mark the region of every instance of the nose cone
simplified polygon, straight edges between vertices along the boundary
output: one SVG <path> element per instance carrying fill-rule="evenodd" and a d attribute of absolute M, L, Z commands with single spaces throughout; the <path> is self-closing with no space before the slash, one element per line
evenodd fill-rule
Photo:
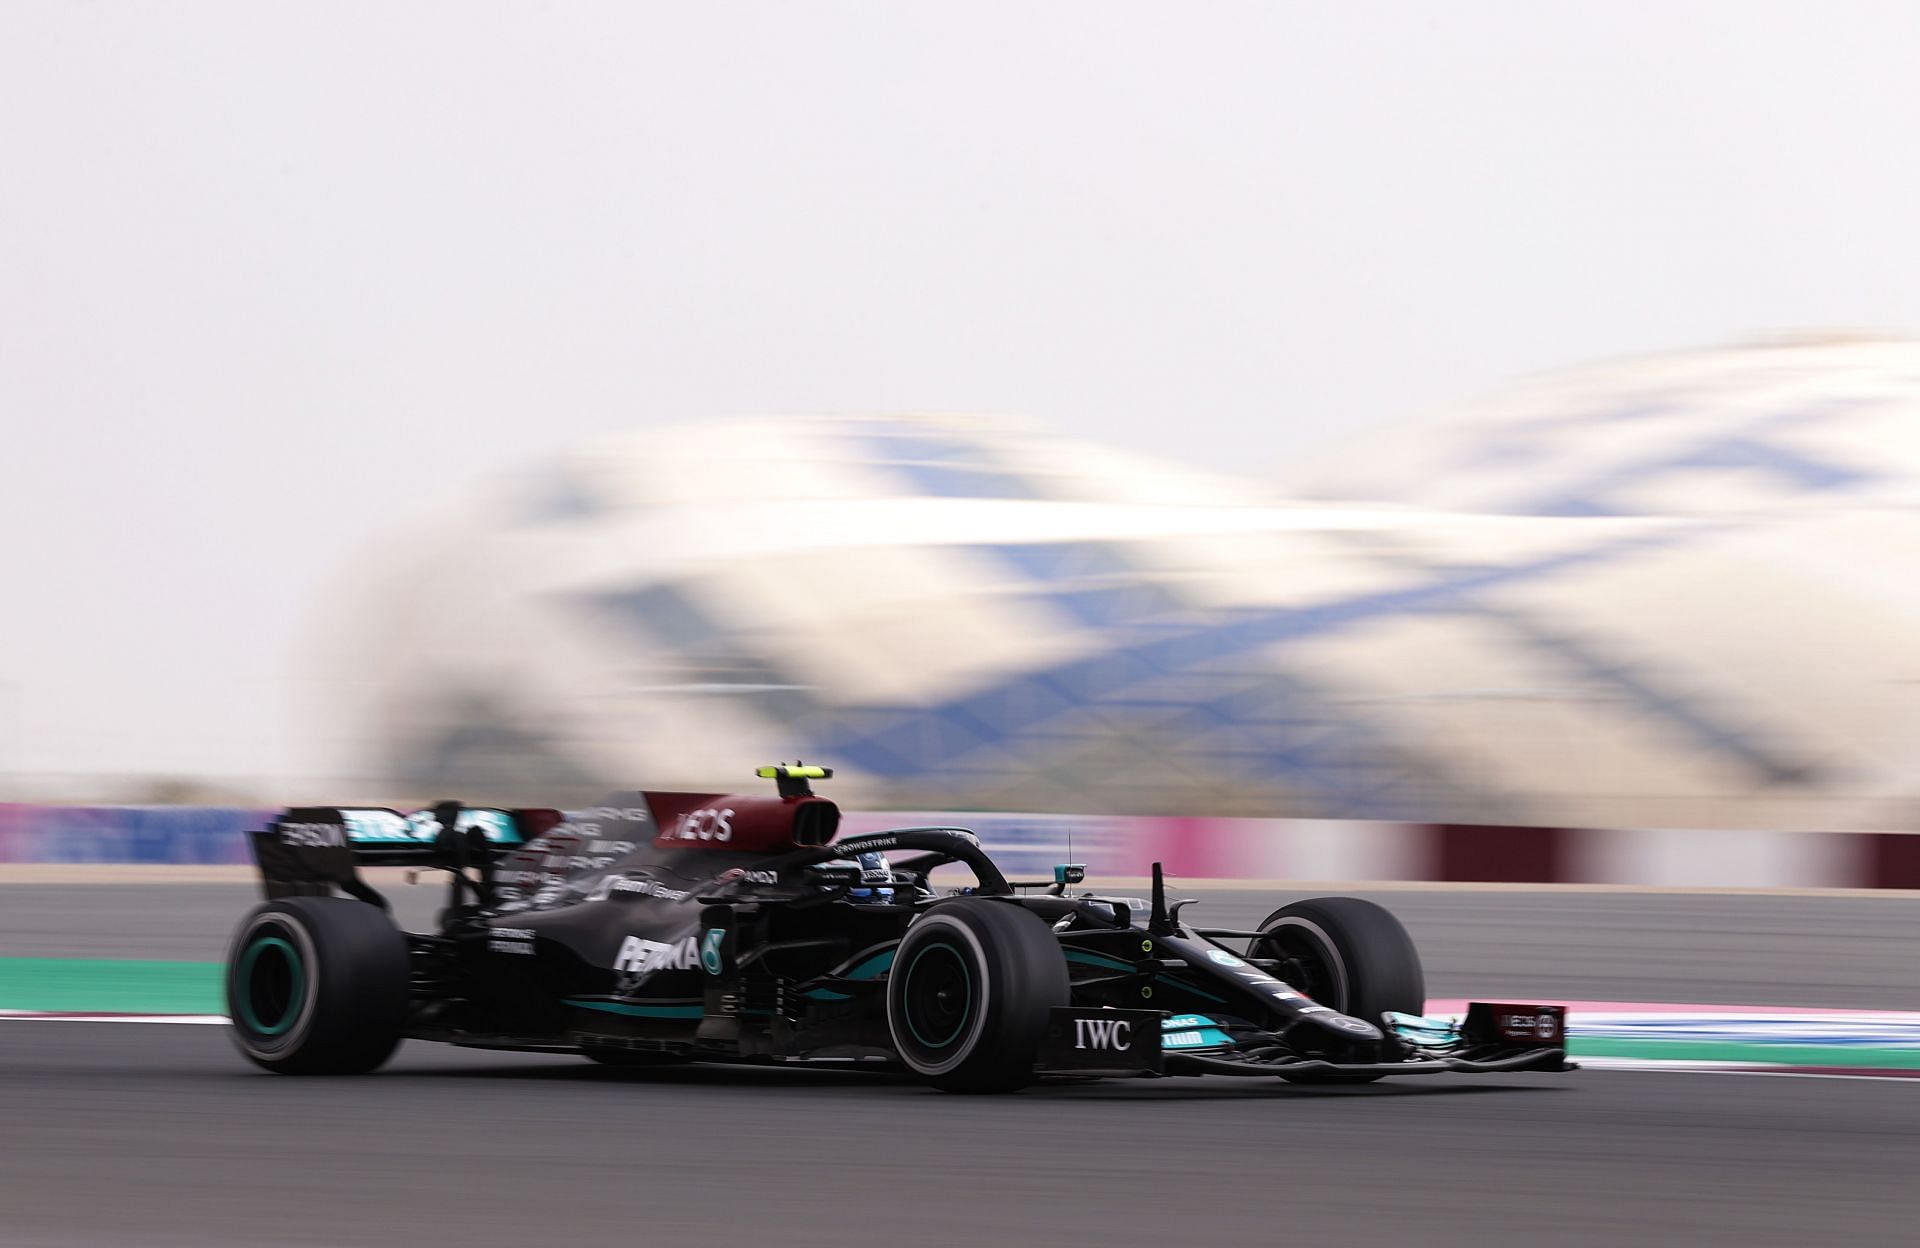
<path fill-rule="evenodd" d="M 1381 1030 L 1364 1020 L 1328 1011 L 1301 1015 L 1286 1031 L 1286 1041 L 1299 1052 L 1337 1061 L 1372 1061 L 1387 1060 L 1385 1037 Z"/>

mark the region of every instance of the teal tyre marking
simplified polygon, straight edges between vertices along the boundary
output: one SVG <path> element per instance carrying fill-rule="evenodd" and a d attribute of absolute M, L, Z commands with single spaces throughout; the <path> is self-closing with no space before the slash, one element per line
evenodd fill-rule
<path fill-rule="evenodd" d="M 238 1002 L 244 1025 L 258 1034 L 271 1037 L 282 1034 L 290 1028 L 297 1017 L 305 992 L 304 968 L 297 952 L 289 942 L 278 937 L 262 936 L 250 943 L 241 956 L 237 977 L 242 988 Z M 263 954 L 275 955 L 287 968 L 289 983 L 285 1002 L 277 1019 L 269 1024 L 257 1016 L 255 1009 L 255 970 Z"/>
<path fill-rule="evenodd" d="M 931 1050 L 943 1049 L 954 1043 L 964 1031 L 971 1016 L 972 994 L 971 975 L 964 958 L 956 948 L 942 941 L 935 941 L 918 950 L 906 970 L 903 995 L 912 994 L 913 978 L 921 963 L 930 952 L 943 951 L 960 970 L 965 989 L 965 996 L 960 1014 L 950 1033 L 943 1039 L 934 1042 L 922 1035 L 911 1008 L 903 1010 L 910 1030 L 917 1042 Z"/>

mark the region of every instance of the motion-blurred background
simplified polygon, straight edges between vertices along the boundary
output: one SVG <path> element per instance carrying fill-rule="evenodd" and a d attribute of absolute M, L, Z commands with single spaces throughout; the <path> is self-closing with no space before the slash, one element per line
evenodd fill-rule
<path fill-rule="evenodd" d="M 1920 5 L 1907 0 L 914 1 L 0 0 L 0 1105 L 0 1240 L 7 1248 L 704 1243 L 981 1245 L 1051 1236 L 1103 1244 L 1778 1245 L 1915 1242 L 1911 1082 L 1920 1061 L 1920 273 Z M 1249 928 L 1286 901 L 1329 892 L 1388 901 L 1421 952 L 1428 1012 L 1479 1001 L 1566 1003 L 1583 1073 L 1311 1087 L 1217 1079 L 1058 1084 L 990 1105 L 855 1071 L 638 1068 L 414 1043 L 372 1081 L 257 1078 L 222 1032 L 222 959 L 260 888 L 243 833 L 282 805 L 474 803 L 593 809 L 614 789 L 767 790 L 752 768 L 794 758 L 831 766 L 846 831 L 945 820 L 971 826 L 1016 879 L 1083 862 L 1092 888 L 1127 891 L 1158 862 L 1204 923 Z M 400 921 L 427 931 L 446 894 L 379 871 Z"/>
<path fill-rule="evenodd" d="M 18 801 L 587 800 L 611 787 L 736 787 L 752 764 L 796 756 L 837 766 L 848 806 L 1575 826 L 1896 830 L 1918 815 L 1920 352 L 1914 237 L 1920 168 L 1906 158 L 1917 16 L 1911 6 L 1691 5 L 1660 9 L 1046 6 L 473 7 L 425 4 L 292 10 L 11 7 L 0 20 L 0 525 L 0 796 Z"/>

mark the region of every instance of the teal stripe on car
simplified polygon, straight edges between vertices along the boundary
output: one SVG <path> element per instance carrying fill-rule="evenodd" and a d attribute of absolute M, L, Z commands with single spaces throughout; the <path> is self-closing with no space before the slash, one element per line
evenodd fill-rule
<path fill-rule="evenodd" d="M 1120 971 L 1133 971 L 1133 965 L 1120 959 L 1083 949 L 1065 948 L 1064 952 L 1068 962 Z M 1226 999 L 1184 981 L 1165 976 L 1156 976 L 1154 982 L 1160 985 L 1173 988 L 1200 996 L 1215 1002 L 1224 1004 Z"/>
<path fill-rule="evenodd" d="M 867 980 L 876 978 L 891 967 L 896 951 L 891 948 L 871 956 L 846 972 L 844 978 L 851 980 Z"/>
<path fill-rule="evenodd" d="M 851 981 L 868 981 L 878 978 L 880 974 L 890 969 L 896 953 L 896 949 L 888 949 L 871 956 L 848 970 L 842 978 Z M 812 988 L 802 994 L 809 999 L 832 1001 L 850 1000 L 852 996 L 827 988 Z"/>
<path fill-rule="evenodd" d="M 563 1003 L 578 1008 L 634 1017 L 677 1019 L 698 1019 L 704 1016 L 704 1007 L 700 1005 L 648 1005 L 606 1001 L 594 1001 L 579 999 L 566 999 Z"/>

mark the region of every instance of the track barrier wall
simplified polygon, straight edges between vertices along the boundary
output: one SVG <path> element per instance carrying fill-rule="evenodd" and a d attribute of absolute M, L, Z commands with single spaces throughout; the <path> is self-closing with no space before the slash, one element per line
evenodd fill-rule
<path fill-rule="evenodd" d="M 251 861 L 242 832 L 263 826 L 273 812 L 225 807 L 153 806 L 92 806 L 0 804 L 0 864 L 95 864 L 184 865 L 244 864 Z"/>
<path fill-rule="evenodd" d="M 842 836 L 900 826 L 947 825 L 973 828 L 1011 874 L 1045 879 L 1055 862 L 1085 862 L 1093 877 L 1142 877 L 1156 860 L 1177 878 L 1605 884 L 1691 888 L 1920 888 L 1920 835 L 1890 832 L 1740 831 L 1672 829 L 1602 829 L 1270 819 L 1087 816 L 972 812 L 849 812 L 842 823 Z M 0 864 L 221 865 L 249 862 L 243 831 L 263 826 L 273 812 L 229 807 L 0 805 Z"/>

